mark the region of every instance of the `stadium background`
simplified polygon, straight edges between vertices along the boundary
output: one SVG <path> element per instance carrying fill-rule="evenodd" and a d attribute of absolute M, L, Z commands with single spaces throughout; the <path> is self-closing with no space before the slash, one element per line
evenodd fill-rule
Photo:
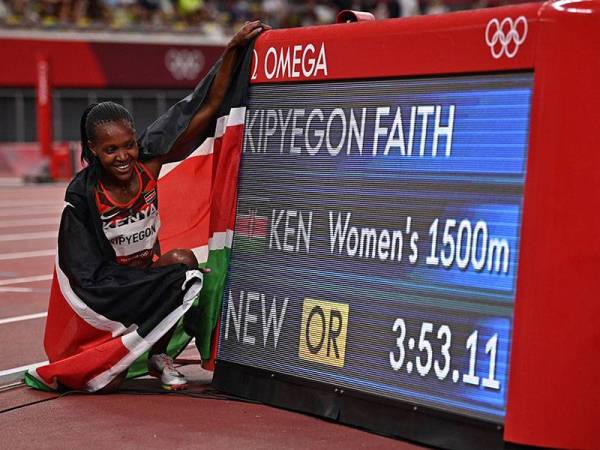
<path fill-rule="evenodd" d="M 339 10 L 348 9 L 372 12 L 376 19 L 393 18 L 522 3 L 523 0 L 333 0 L 325 1 L 269 0 L 247 1 L 183 0 L 0 0 L 0 57 L 4 63 L 11 61 L 11 70 L 0 72 L 0 175 L 47 179 L 48 169 L 36 143 L 39 137 L 36 110 L 36 59 L 41 55 L 49 58 L 52 101 L 51 133 L 54 143 L 64 143 L 69 146 L 71 165 L 78 167 L 79 118 L 84 108 L 92 102 L 110 100 L 123 104 L 133 113 L 138 131 L 142 130 L 170 106 L 185 95 L 216 60 L 231 36 L 245 21 L 260 19 L 276 28 L 332 24 Z M 73 41 L 88 43 L 93 56 L 86 60 L 71 45 Z M 62 170 L 62 178 L 67 178 L 72 169 Z"/>
<path fill-rule="evenodd" d="M 370 11 L 379 19 L 422 14 L 428 14 L 522 2 L 423 1 L 321 2 L 292 2 L 269 0 L 260 2 L 162 1 L 51 1 L 29 2 L 0 0 L 0 40 L 0 56 L 7 50 L 6 39 L 35 39 L 63 41 L 82 40 L 100 47 L 109 40 L 113 50 L 129 48 L 135 57 L 128 65 L 112 67 L 112 71 L 127 74 L 123 78 L 107 77 L 104 83 L 86 85 L 85 75 L 82 70 L 82 82 L 62 83 L 53 89 L 53 136 L 55 142 L 65 141 L 75 143 L 78 139 L 80 113 L 88 103 L 100 100 L 114 100 L 132 109 L 139 131 L 187 92 L 218 56 L 214 49 L 224 45 L 237 27 L 245 21 L 259 18 L 279 28 L 333 23 L 338 10 L 348 8 Z M 31 143 L 30 152 L 38 152 L 35 142 L 37 138 L 35 84 L 23 79 L 19 82 L 3 81 L 0 75 L 0 148 L 7 143 Z M 202 61 L 202 68 L 192 77 L 183 76 L 159 77 L 152 83 L 140 77 L 139 85 L 134 84 L 145 63 L 144 55 L 135 51 L 137 45 L 177 46 L 179 50 L 195 47 L 203 51 L 210 49 Z M 16 170 L 13 166 L 0 164 L 0 175 L 9 175 Z M 34 360 L 25 359 L 12 366 L 28 364 Z M 160 60 L 168 64 L 162 54 Z"/>
<path fill-rule="evenodd" d="M 332 0 L 328 1 L 268 0 L 255 1 L 173 0 L 44 0 L 38 1 L 0 0 L 0 33 L 4 38 L 27 37 L 61 40 L 67 39 L 96 40 L 100 34 L 103 41 L 108 38 L 114 42 L 144 42 L 193 43 L 201 48 L 205 44 L 225 45 L 227 40 L 244 21 L 260 19 L 276 28 L 331 24 L 340 10 L 351 9 L 372 12 L 377 19 L 393 18 L 519 3 L 522 0 Z M 132 110 L 139 130 L 143 129 L 155 117 L 184 95 L 196 80 L 186 77 L 183 83 L 179 80 L 157 82 L 159 88 L 140 90 L 141 86 L 120 86 L 117 80 L 110 89 L 81 89 L 74 86 L 62 86 L 53 93 L 54 108 L 53 133 L 55 141 L 73 141 L 78 139 L 78 123 L 81 112 L 89 102 L 100 100 L 113 100 L 123 104 Z M 4 125 L 0 127 L 0 142 L 32 142 L 36 140 L 35 102 L 34 86 L 16 86 L 14 82 L 0 80 L 0 114 L 3 118 Z M 116 69 L 123 72 L 139 73 L 144 66 L 144 55 L 138 55 L 130 63 Z M 208 58 L 203 65 L 209 65 L 213 58 Z"/>
<path fill-rule="evenodd" d="M 372 12 L 377 19 L 412 16 L 422 14 L 438 14 L 444 12 L 521 3 L 525 2 L 517 0 L 328 0 L 324 1 L 276 0 L 227 0 L 223 1 L 209 0 L 44 0 L 36 1 L 14 0 L 1 0 L 0 5 L 0 18 L 5 26 L 24 27 L 34 25 L 49 28 L 75 27 L 80 30 L 109 28 L 124 31 L 135 29 L 157 31 L 198 32 L 211 36 L 228 36 L 244 21 L 259 18 L 277 28 L 285 28 L 333 23 L 338 10 L 349 9 Z"/>

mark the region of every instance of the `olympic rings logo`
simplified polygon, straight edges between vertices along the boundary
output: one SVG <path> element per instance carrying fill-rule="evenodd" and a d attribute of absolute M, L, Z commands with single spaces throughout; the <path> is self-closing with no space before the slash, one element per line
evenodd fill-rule
<path fill-rule="evenodd" d="M 204 65 L 204 56 L 199 50 L 171 49 L 167 51 L 165 58 L 165 65 L 175 80 L 194 80 L 198 76 Z"/>
<path fill-rule="evenodd" d="M 492 56 L 497 60 L 505 54 L 509 58 L 513 58 L 517 53 L 519 48 L 524 42 L 526 38 L 528 30 L 528 24 L 525 16 L 520 16 L 515 20 L 509 17 L 504 18 L 501 22 L 495 18 L 490 20 L 487 25 L 485 33 L 485 39 L 487 44 L 490 48 Z"/>

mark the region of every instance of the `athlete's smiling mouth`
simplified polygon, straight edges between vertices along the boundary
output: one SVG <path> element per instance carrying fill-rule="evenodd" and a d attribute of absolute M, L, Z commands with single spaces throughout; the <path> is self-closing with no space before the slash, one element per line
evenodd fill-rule
<path fill-rule="evenodd" d="M 126 173 L 130 170 L 132 165 L 132 161 L 130 159 L 130 161 L 123 163 L 117 163 L 113 165 L 117 172 L 122 173 Z"/>

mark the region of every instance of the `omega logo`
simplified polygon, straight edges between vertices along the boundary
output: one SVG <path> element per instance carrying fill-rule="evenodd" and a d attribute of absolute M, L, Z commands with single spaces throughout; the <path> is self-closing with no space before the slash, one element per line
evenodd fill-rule
<path fill-rule="evenodd" d="M 264 60 L 260 59 L 258 53 L 254 50 L 251 74 L 251 80 L 257 79 L 259 66 L 261 67 L 262 73 L 267 80 L 285 78 L 308 78 L 320 76 L 328 76 L 328 72 L 325 43 L 317 44 L 309 43 L 305 45 L 295 45 L 277 48 L 273 47 L 269 47 L 264 55 Z"/>

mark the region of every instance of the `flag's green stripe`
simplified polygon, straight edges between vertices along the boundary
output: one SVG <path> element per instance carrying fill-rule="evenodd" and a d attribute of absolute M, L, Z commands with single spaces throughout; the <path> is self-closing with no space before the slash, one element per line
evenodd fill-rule
<path fill-rule="evenodd" d="M 26 385 L 32 388 L 44 391 L 50 392 L 54 392 L 56 391 L 43 383 L 35 377 L 26 372 L 25 374 L 24 381 Z"/>
<path fill-rule="evenodd" d="M 229 247 L 221 250 L 210 250 L 207 262 L 201 265 L 210 268 L 211 272 L 204 275 L 204 280 L 202 290 L 190 309 L 178 323 L 172 338 L 169 343 L 167 353 L 174 358 L 183 351 L 193 336 L 202 359 L 206 360 L 210 359 L 212 334 L 220 314 L 222 297 L 226 278 L 230 252 Z M 147 366 L 148 352 L 146 352 L 135 361 L 128 371 L 127 378 L 134 378 L 148 373 Z"/>
<path fill-rule="evenodd" d="M 183 351 L 192 338 L 184 331 L 183 318 L 176 324 L 176 329 L 167 347 L 167 352 L 170 356 L 175 357 L 179 355 Z M 141 376 L 147 374 L 148 370 L 147 368 L 148 352 L 144 352 L 130 367 L 127 373 L 127 378 L 129 379 Z M 193 303 L 195 304 L 198 302 L 198 298 Z"/>
<path fill-rule="evenodd" d="M 243 237 L 238 237 L 236 234 L 236 248 L 242 252 L 251 252 L 254 254 L 261 253 L 261 254 L 265 253 L 265 249 L 266 247 L 264 239 L 249 238 Z"/>
<path fill-rule="evenodd" d="M 229 261 L 230 249 L 226 248 L 219 250 L 210 250 L 206 267 L 210 268 L 211 272 L 205 275 L 203 288 L 200 293 L 198 303 L 188 312 L 184 318 L 184 325 L 185 329 L 189 335 L 193 335 L 196 339 L 196 345 L 202 358 L 206 360 L 210 358 L 212 333 L 217 323 L 220 313 L 222 297 L 227 274 L 227 269 Z"/>

